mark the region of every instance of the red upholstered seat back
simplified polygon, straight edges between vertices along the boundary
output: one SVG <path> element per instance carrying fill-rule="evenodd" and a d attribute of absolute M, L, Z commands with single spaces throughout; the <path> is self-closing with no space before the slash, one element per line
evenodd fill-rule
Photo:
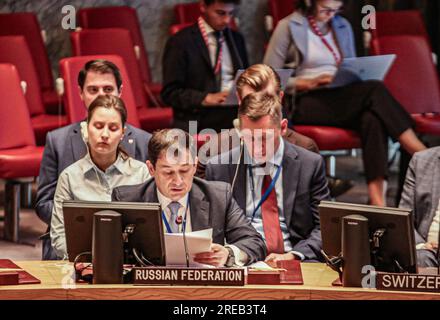
<path fill-rule="evenodd" d="M 0 105 L 0 150 L 23 147 L 24 146 L 35 146 L 35 140 L 25 97 L 24 96 L 20 84 L 20 79 L 16 67 L 11 64 L 2 64 L 0 66 L 0 95 L 2 102 Z"/>
<path fill-rule="evenodd" d="M 42 99 L 40 86 L 38 80 L 37 72 L 32 60 L 32 56 L 25 39 L 23 36 L 2 36 L 0 39 L 0 63 L 10 63 L 16 66 L 21 80 L 26 82 L 27 86 L 25 95 L 31 116 L 36 116 L 45 112 Z"/>
<path fill-rule="evenodd" d="M 75 56 L 90 55 L 118 55 L 122 58 L 126 67 L 133 91 L 137 108 L 146 107 L 147 105 L 143 84 L 139 68 L 138 62 L 135 55 L 133 42 L 129 31 L 125 29 L 113 28 L 109 28 L 107 29 L 88 29 L 71 33 L 72 51 Z"/>
<path fill-rule="evenodd" d="M 273 28 L 275 28 L 279 21 L 293 12 L 296 6 L 296 0 L 269 0 L 268 3 L 269 9 L 269 13 L 273 18 Z"/>
<path fill-rule="evenodd" d="M 388 36 L 380 37 L 375 40 L 376 44 L 373 48 L 375 54 L 396 54 L 397 56 L 394 64 L 391 68 L 385 79 L 385 84 L 392 94 L 403 106 L 409 113 L 414 114 L 423 113 L 440 112 L 440 97 L 438 75 L 431 56 L 431 51 L 426 39 L 421 36 L 414 36 L 407 35 L 403 36 Z"/>
<path fill-rule="evenodd" d="M 81 121 L 85 119 L 87 112 L 83 102 L 80 97 L 79 89 L 77 81 L 79 71 L 81 70 L 88 61 L 98 59 L 104 59 L 112 62 L 119 68 L 123 82 L 121 98 L 123 99 L 127 109 L 128 115 L 128 123 L 129 123 L 136 127 L 140 127 L 135 100 L 133 94 L 130 79 L 124 63 L 121 57 L 112 55 L 102 55 L 98 56 L 84 56 L 65 58 L 60 61 L 60 72 L 61 76 L 64 80 L 64 86 L 65 90 L 64 95 L 64 103 L 66 108 L 66 112 L 69 118 L 70 123 Z"/>
<path fill-rule="evenodd" d="M 405 10 L 401 11 L 392 11 L 376 12 L 376 29 L 373 29 L 372 32 L 373 38 L 376 38 L 384 36 L 399 35 L 418 35 L 424 37 L 429 41 L 428 33 L 425 27 L 423 19 L 420 11 L 416 10 Z"/>
<path fill-rule="evenodd" d="M 176 20 L 176 24 L 191 24 L 196 22 L 201 15 L 200 8 L 200 2 L 194 2 L 192 3 L 188 3 L 176 4 L 174 7 L 174 11 Z M 232 29 L 237 30 L 237 23 L 235 19 L 232 19 L 230 26 Z"/>
<path fill-rule="evenodd" d="M 114 6 L 110 7 L 85 8 L 78 11 L 78 15 L 79 23 L 82 28 L 89 29 L 112 28 L 120 28 L 129 30 L 134 44 L 139 47 L 139 66 L 143 80 L 148 83 L 151 82 L 151 74 L 149 65 L 148 56 L 146 52 L 142 34 L 136 10 L 127 6 Z"/>
<path fill-rule="evenodd" d="M 24 36 L 31 52 L 32 52 L 32 60 L 37 71 L 37 74 L 41 88 L 45 90 L 53 88 L 53 77 L 50 64 L 45 46 L 41 34 L 41 30 L 37 19 L 34 13 L 9 13 L 5 14 L 0 14 L 0 35 L 20 35 Z"/>

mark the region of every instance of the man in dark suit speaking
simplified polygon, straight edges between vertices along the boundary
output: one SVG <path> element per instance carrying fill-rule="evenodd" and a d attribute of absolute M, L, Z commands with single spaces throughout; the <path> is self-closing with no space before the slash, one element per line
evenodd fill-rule
<path fill-rule="evenodd" d="M 248 68 L 248 62 L 247 53 L 243 36 L 229 27 L 240 0 L 200 0 L 201 16 L 195 24 L 182 30 L 168 40 L 164 52 L 162 67 L 163 71 L 163 89 L 161 93 L 163 99 L 167 104 L 172 106 L 174 111 L 174 126 L 188 131 L 190 121 L 198 121 L 198 130 L 211 128 L 218 131 L 223 128 L 230 128 L 236 112 L 231 112 L 229 108 L 218 107 L 225 99 L 232 86 L 237 69 Z"/>
<path fill-rule="evenodd" d="M 282 118 L 281 105 L 277 97 L 263 92 L 249 94 L 242 102 L 239 108 L 240 131 L 243 141 L 242 146 L 210 159 L 206 168 L 206 179 L 230 182 L 233 186 L 233 195 L 251 223 L 265 239 L 269 255 L 266 261 L 299 259 L 305 261 L 322 261 L 320 225 L 318 206 L 321 200 L 326 200 L 329 196 L 323 159 L 320 155 L 294 145 L 281 138 L 287 129 L 287 120 Z"/>
<path fill-rule="evenodd" d="M 166 233 L 172 233 L 196 231 L 213 228 L 213 243 L 210 252 L 197 254 L 193 259 L 197 262 L 217 266 L 223 266 L 244 265 L 264 259 L 265 255 L 265 247 L 263 239 L 246 218 L 241 209 L 233 198 L 230 185 L 223 182 L 210 182 L 194 177 L 196 169 L 197 159 L 192 139 L 187 133 L 179 129 L 165 129 L 154 133 L 148 145 L 149 159 L 146 164 L 153 178 L 142 184 L 133 186 L 124 186 L 113 189 L 112 201 L 137 202 L 160 202 L 162 209 L 162 219 Z"/>
<path fill-rule="evenodd" d="M 39 182 L 36 201 L 36 211 L 41 220 L 50 225 L 53 207 L 53 201 L 59 175 L 67 167 L 84 157 L 87 153 L 86 138 L 83 134 L 87 131 L 82 129 L 85 125 L 85 121 L 71 124 L 48 133 L 39 174 Z M 122 80 L 119 70 L 116 65 L 109 61 L 101 60 L 94 60 L 86 63 L 84 67 L 80 72 L 78 76 L 79 93 L 87 109 L 89 106 L 98 95 L 110 94 L 120 96 L 122 87 Z M 145 162 L 148 156 L 147 151 L 147 145 L 151 135 L 142 130 L 126 124 L 126 130 L 121 144 L 124 149 L 129 155 L 137 160 Z M 43 240 L 43 260 L 51 260 L 56 259 L 56 255 L 51 246 L 50 238 L 47 233 Z"/>

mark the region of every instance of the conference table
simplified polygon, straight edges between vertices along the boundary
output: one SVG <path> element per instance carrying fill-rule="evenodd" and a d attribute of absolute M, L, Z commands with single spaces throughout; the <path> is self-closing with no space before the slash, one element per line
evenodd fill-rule
<path fill-rule="evenodd" d="M 352 288 L 347 288 L 332 286 L 332 282 L 337 278 L 337 273 L 332 270 L 324 264 L 316 263 L 305 263 L 301 264 L 302 273 L 304 281 L 304 285 L 247 285 L 240 287 L 199 286 L 135 286 L 130 284 L 118 285 L 102 285 L 80 284 L 74 283 L 72 279 L 73 267 L 71 263 L 60 261 L 28 261 L 26 262 L 14 262 L 19 266 L 40 280 L 42 284 L 34 285 L 0 286 L 0 299 L 39 299 L 62 300 L 92 299 L 143 300 L 290 300 L 326 300 L 330 299 L 365 300 L 394 300 L 398 299 L 413 300 L 422 300 L 440 299 L 440 293 L 407 292 L 391 291 L 382 291 L 374 289 Z"/>

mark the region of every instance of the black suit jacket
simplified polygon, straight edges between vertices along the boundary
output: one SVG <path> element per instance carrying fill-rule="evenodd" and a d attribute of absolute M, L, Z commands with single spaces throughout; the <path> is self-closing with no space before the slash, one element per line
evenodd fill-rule
<path fill-rule="evenodd" d="M 195 120 L 202 102 L 208 93 L 213 93 L 218 92 L 216 83 L 216 79 L 209 55 L 209 52 L 197 24 L 195 24 L 182 30 L 170 38 L 167 42 L 164 52 L 162 64 L 163 74 L 163 87 L 161 95 L 165 103 L 172 106 L 174 110 L 174 118 L 182 121 Z M 226 42 L 230 52 L 234 68 L 234 73 L 239 69 L 243 69 L 248 67 L 248 62 L 247 53 L 243 36 L 237 32 L 227 28 L 224 33 Z"/>
<path fill-rule="evenodd" d="M 242 211 L 233 198 L 231 192 L 230 185 L 222 182 L 209 182 L 198 178 L 194 178 L 193 185 L 190 194 L 190 204 L 191 226 L 193 231 L 204 230 L 202 229 L 213 228 L 213 242 L 222 245 L 226 242 L 236 246 L 243 251 L 249 256 L 249 264 L 264 259 L 266 248 L 262 238 L 244 216 Z M 158 202 L 155 180 L 151 179 L 146 182 L 138 185 L 117 187 L 113 190 L 112 201 L 135 202 Z"/>
<path fill-rule="evenodd" d="M 318 154 L 309 151 L 284 141 L 285 145 L 284 154 L 282 163 L 283 205 L 285 220 L 289 230 L 293 250 L 303 253 L 306 260 L 313 261 L 322 260 L 321 250 L 322 246 L 318 206 L 321 200 L 329 200 L 329 192 L 325 175 L 325 166 L 322 157 Z M 232 183 L 237 166 L 226 159 L 238 159 L 240 151 L 238 147 L 228 152 L 213 158 L 209 161 L 206 170 L 206 179 L 222 181 Z M 236 183 L 232 194 L 245 213 L 246 207 L 246 178 L 247 166 L 241 157 Z"/>
<path fill-rule="evenodd" d="M 47 134 L 45 147 L 39 173 L 39 182 L 36 199 L 36 212 L 40 219 L 50 226 L 51 216 L 52 218 L 53 200 L 59 175 L 66 168 L 86 155 L 87 151 L 87 147 L 83 140 L 81 133 L 80 123 L 78 122 L 52 131 Z M 152 134 L 127 124 L 122 146 L 127 153 L 134 158 L 145 163 L 148 157 L 147 146 Z M 54 259 L 57 257 L 51 248 L 50 240 L 47 236 L 43 244 L 43 260 Z"/>

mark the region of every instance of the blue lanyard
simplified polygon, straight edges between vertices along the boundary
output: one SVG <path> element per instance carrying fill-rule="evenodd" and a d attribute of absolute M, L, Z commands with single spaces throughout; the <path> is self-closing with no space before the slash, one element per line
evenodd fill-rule
<path fill-rule="evenodd" d="M 184 217 L 182 227 L 183 229 L 181 230 L 186 230 L 187 212 L 188 212 L 189 204 L 190 194 L 188 194 L 187 205 L 186 205 Z M 162 210 L 162 218 L 164 223 L 167 230 L 167 233 L 172 233 L 172 231 L 169 223 L 167 218 L 166 217 L 164 210 Z"/>
<path fill-rule="evenodd" d="M 261 206 L 267 199 L 274 188 L 280 174 L 282 166 L 279 166 L 274 177 L 271 182 L 269 186 L 261 198 L 258 204 L 254 209 L 252 216 L 251 222 L 253 222 L 257 211 L 258 211 Z M 250 166 L 248 167 L 252 186 L 252 194 L 254 202 L 255 202 L 255 194 L 254 181 L 252 167 Z"/>

